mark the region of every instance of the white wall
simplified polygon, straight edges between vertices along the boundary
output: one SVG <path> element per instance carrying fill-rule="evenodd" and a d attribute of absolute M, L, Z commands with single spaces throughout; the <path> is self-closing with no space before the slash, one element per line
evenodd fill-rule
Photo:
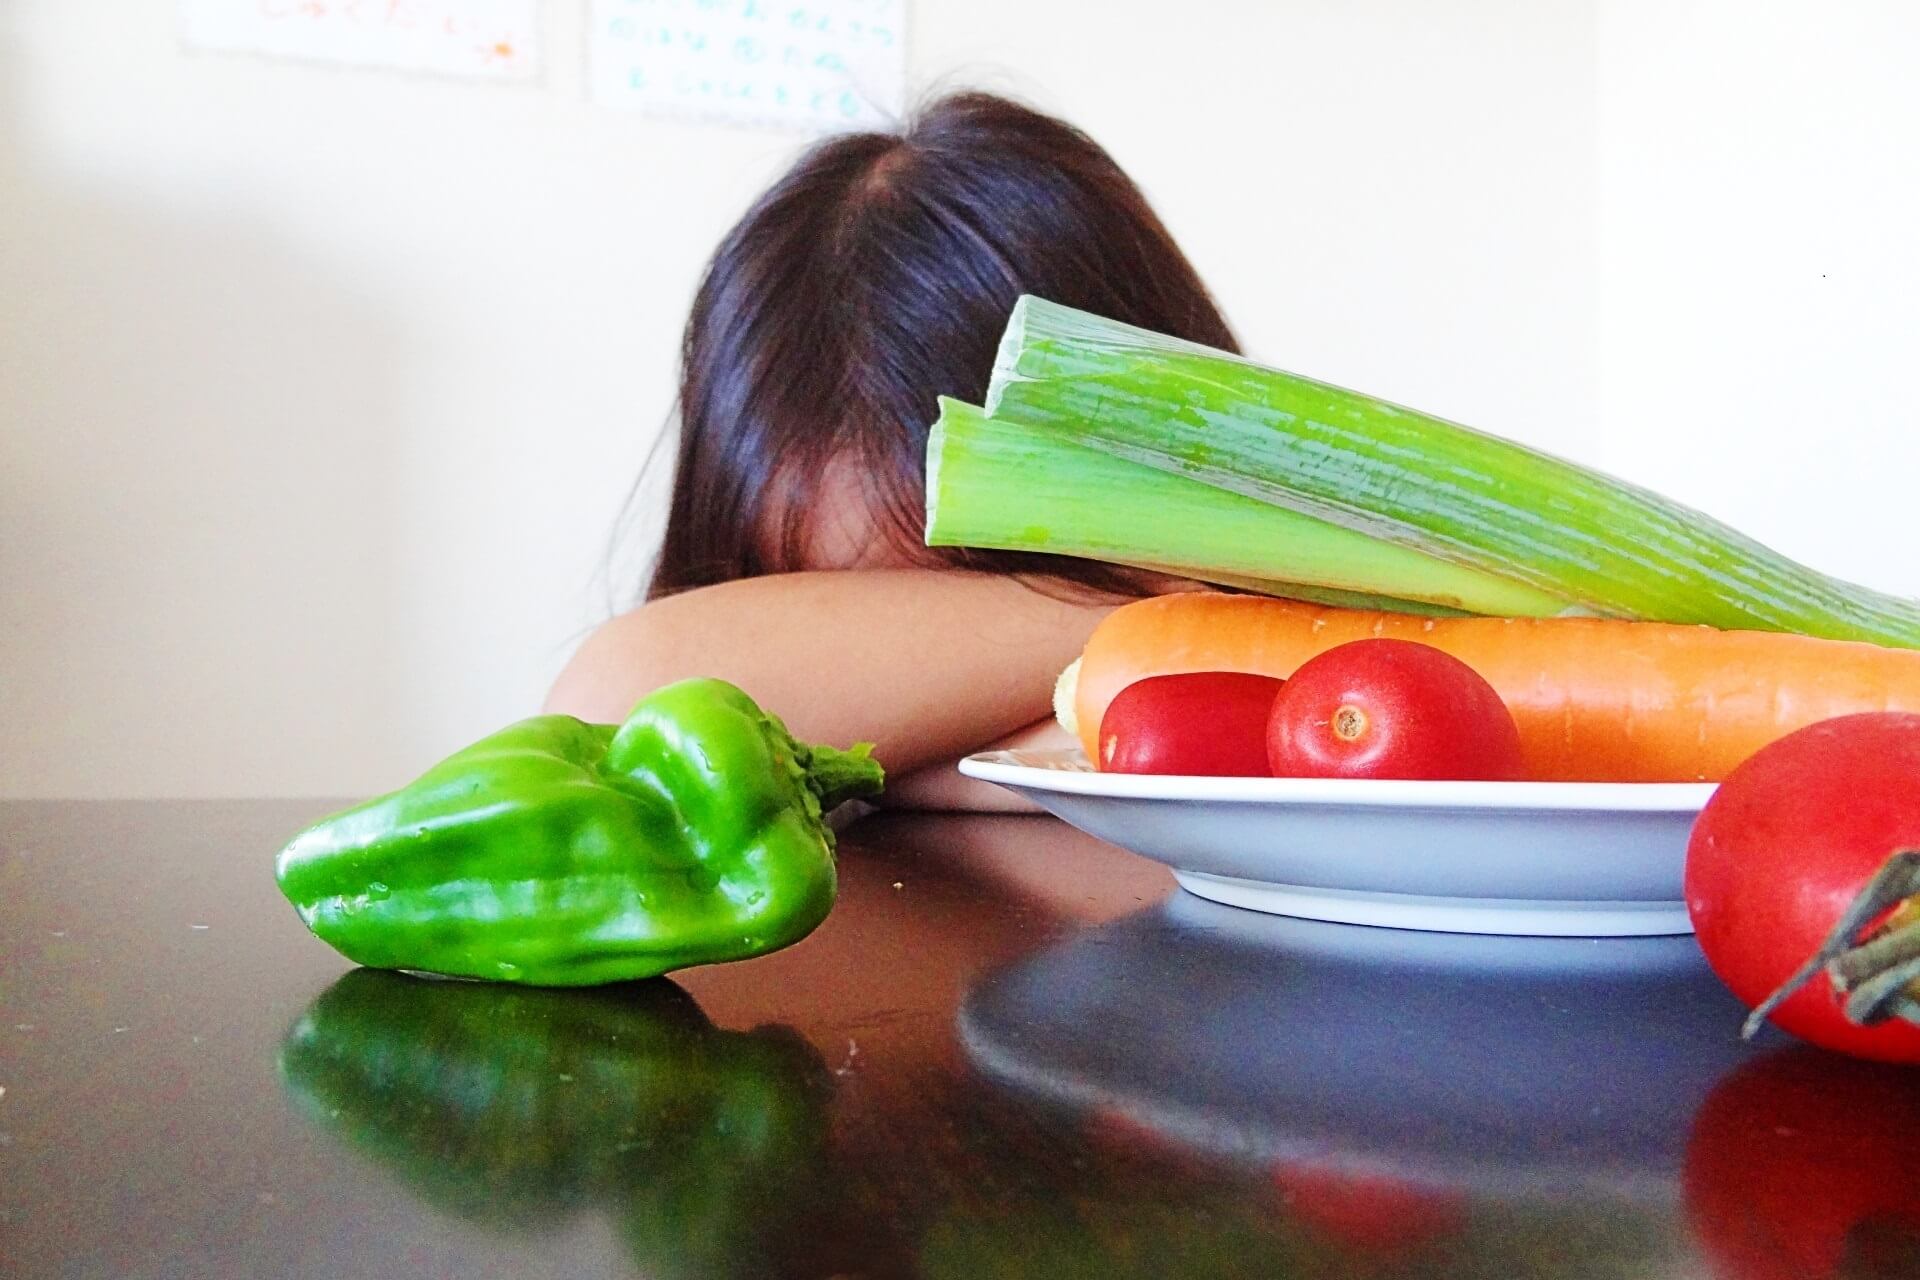
<path fill-rule="evenodd" d="M 797 139 L 609 114 L 583 102 L 578 0 L 550 0 L 549 74 L 539 87 L 494 87 L 181 51 L 161 0 L 0 1 L 0 794 L 351 794 L 395 785 L 447 750 L 533 707 L 579 633 L 607 612 L 609 583 L 595 580 L 619 503 L 670 404 L 675 337 L 701 263 L 724 229 L 795 151 Z M 1591 460 L 1709 505 L 1827 566 L 1920 590 L 1897 545 L 1895 489 L 1881 428 L 1914 419 L 1897 355 L 1913 348 L 1914 248 L 1909 169 L 1917 92 L 1897 74 L 1920 48 L 1899 7 L 1786 10 L 1731 38 L 1733 6 L 1624 0 L 1200 0 L 1174 8 L 1131 0 L 918 0 L 910 37 L 916 89 L 975 83 L 1019 93 L 1084 125 L 1136 175 L 1212 283 L 1250 348 L 1275 361 Z M 1780 452 L 1810 412 L 1818 416 L 1819 458 Z M 1796 272 L 1817 265 L 1844 282 L 1821 295 Z M 1810 121 L 1789 90 L 1824 104 Z"/>
<path fill-rule="evenodd" d="M 1605 0 L 1599 10 L 1601 180 L 1600 355 L 1604 465 L 1701 506 L 1802 560 L 1888 590 L 1920 595 L 1920 541 L 1912 532 L 1913 481 L 1920 468 L 1920 382 L 1912 375 L 1920 337 L 1920 8 L 1904 0 L 1711 0 Z"/>

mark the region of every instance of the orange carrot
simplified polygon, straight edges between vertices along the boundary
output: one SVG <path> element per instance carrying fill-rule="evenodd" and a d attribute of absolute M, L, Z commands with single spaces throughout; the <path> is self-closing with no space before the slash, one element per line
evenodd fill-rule
<path fill-rule="evenodd" d="M 1857 711 L 1920 710 L 1920 651 L 1783 634 L 1585 618 L 1437 618 L 1323 607 L 1255 596 L 1193 593 L 1152 598 L 1119 608 L 1101 623 L 1084 648 L 1073 701 L 1077 730 L 1090 759 L 1098 759 L 1095 739 L 1105 707 L 1123 686 L 1150 675 L 1207 670 L 1236 671 L 1287 677 L 1313 655 L 1351 640 L 1384 635 L 1429 644 L 1467 662 L 1499 691 L 1519 725 L 1528 778 L 1541 780 L 1630 781 L 1717 781 L 1760 747 L 1808 723 Z"/>

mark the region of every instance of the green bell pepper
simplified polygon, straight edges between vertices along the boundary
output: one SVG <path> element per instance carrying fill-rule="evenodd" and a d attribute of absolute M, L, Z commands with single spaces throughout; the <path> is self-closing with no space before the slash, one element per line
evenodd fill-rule
<path fill-rule="evenodd" d="M 682 967 L 756 956 L 799 941 L 825 918 L 836 892 L 833 836 L 822 816 L 841 801 L 879 792 L 884 775 L 864 744 L 850 751 L 800 744 L 742 691 L 720 680 L 695 678 L 647 695 L 618 728 L 550 714 L 521 721 L 447 758 L 408 787 L 323 820 L 292 839 L 276 860 L 278 884 L 312 932 L 359 965 L 552 986 L 585 985 L 656 976 Z"/>

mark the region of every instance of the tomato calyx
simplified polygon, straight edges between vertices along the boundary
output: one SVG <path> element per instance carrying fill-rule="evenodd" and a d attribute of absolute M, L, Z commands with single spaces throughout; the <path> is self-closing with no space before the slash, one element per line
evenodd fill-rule
<path fill-rule="evenodd" d="M 1743 1038 L 1751 1038 L 1779 1005 L 1823 970 L 1837 993 L 1845 998 L 1844 1012 L 1849 1021 L 1861 1026 L 1872 1026 L 1897 1017 L 1920 1025 L 1920 849 L 1895 851 L 1851 904 L 1813 956 L 1753 1010 L 1741 1029 Z M 1884 922 L 1870 930 L 1868 924 L 1885 916 Z"/>

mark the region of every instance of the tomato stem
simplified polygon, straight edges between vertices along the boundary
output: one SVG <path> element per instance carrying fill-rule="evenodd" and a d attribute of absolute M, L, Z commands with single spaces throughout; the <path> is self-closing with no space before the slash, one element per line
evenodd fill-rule
<path fill-rule="evenodd" d="M 1753 1010 L 1741 1029 L 1743 1038 L 1751 1038 L 1774 1010 L 1818 973 L 1825 971 L 1836 992 L 1847 997 L 1845 1012 L 1851 1022 L 1870 1026 L 1897 1016 L 1920 1024 L 1920 1003 L 1913 988 L 1920 979 L 1920 915 L 1900 910 L 1888 924 L 1861 937 L 1868 924 L 1920 894 L 1920 850 L 1901 850 L 1892 855 L 1850 905 L 1815 954 Z"/>
<path fill-rule="evenodd" d="M 1847 996 L 1845 1011 L 1850 1020 L 1865 1026 L 1897 1016 L 1920 1023 L 1920 1002 L 1916 1002 L 1908 988 L 1920 975 L 1920 930 L 1909 926 L 1877 937 L 1829 962 L 1828 973 L 1837 990 Z"/>

